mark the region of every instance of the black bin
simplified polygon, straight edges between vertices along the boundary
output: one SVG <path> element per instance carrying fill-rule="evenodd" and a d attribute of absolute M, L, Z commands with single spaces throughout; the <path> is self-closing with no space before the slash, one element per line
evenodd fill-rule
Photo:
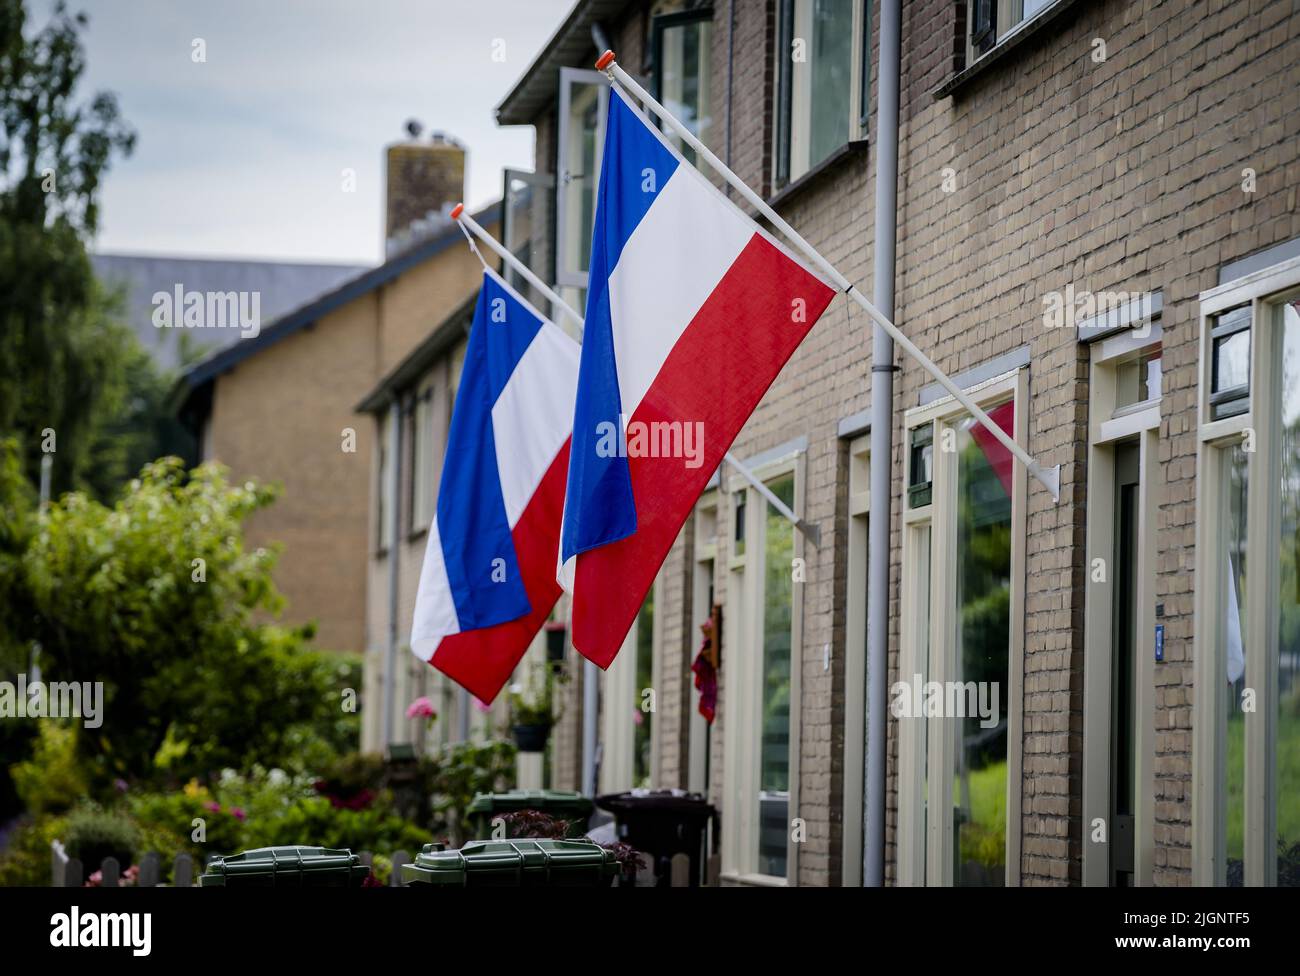
<path fill-rule="evenodd" d="M 671 884 L 671 860 L 674 855 L 685 852 L 690 859 L 689 885 L 693 887 L 704 884 L 710 822 L 716 838 L 717 812 L 702 795 L 679 790 L 637 790 L 601 796 L 596 799 L 596 806 L 615 815 L 619 839 L 652 858 L 657 887 Z"/>

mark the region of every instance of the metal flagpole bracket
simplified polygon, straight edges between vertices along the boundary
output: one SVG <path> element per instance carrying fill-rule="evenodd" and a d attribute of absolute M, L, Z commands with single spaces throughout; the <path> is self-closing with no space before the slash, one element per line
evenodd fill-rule
<path fill-rule="evenodd" d="M 997 424 L 890 320 L 823 256 L 710 150 L 682 123 L 665 108 L 617 63 L 614 53 L 608 50 L 596 61 L 596 66 L 667 125 L 731 186 L 765 219 L 778 230 L 837 288 L 866 311 L 871 319 L 883 329 L 1014 456 L 1052 493 L 1054 501 L 1059 502 L 1059 465 L 1054 469 L 1045 468 Z"/>

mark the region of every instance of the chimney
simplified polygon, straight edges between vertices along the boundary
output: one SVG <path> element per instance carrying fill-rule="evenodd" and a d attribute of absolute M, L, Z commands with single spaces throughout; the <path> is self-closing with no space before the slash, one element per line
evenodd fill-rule
<path fill-rule="evenodd" d="M 441 132 L 434 132 L 429 139 L 421 140 L 422 126 L 413 120 L 405 124 L 409 139 L 389 145 L 386 149 L 386 249 L 391 253 L 399 238 L 410 244 L 431 229 L 425 218 L 431 213 L 448 213 L 464 196 L 466 151 L 458 141 Z"/>

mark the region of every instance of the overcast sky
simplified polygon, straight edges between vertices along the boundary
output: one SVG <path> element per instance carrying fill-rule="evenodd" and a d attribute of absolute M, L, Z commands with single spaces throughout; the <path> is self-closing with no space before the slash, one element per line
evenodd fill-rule
<path fill-rule="evenodd" d="M 103 188 L 101 229 L 95 249 L 112 252 L 377 263 L 382 256 L 382 148 L 403 135 L 403 123 L 412 117 L 458 138 L 469 148 L 467 202 L 472 208 L 500 196 L 502 167 L 532 168 L 532 128 L 495 126 L 493 110 L 562 21 L 573 0 L 209 0 L 70 0 L 69 7 L 89 14 L 82 95 L 106 88 L 118 94 L 123 114 L 139 134 L 133 157 L 115 161 Z M 31 0 L 31 22 L 43 26 L 53 0 Z M 357 173 L 356 193 L 343 193 L 341 172 L 349 167 Z M 206 64 L 191 60 L 196 37 L 206 42 Z M 496 40 L 504 41 L 504 61 L 494 61 L 491 53 Z"/>

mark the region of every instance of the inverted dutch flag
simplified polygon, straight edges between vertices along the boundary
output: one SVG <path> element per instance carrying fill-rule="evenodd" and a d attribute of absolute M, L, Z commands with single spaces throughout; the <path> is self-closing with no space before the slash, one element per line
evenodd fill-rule
<path fill-rule="evenodd" d="M 615 85 L 611 94 L 590 261 L 590 279 L 565 503 L 558 577 L 572 596 L 572 640 L 577 651 L 604 668 L 612 662 L 665 556 L 715 468 L 777 374 L 832 299 L 835 291 L 742 213 L 671 147 Z M 691 433 L 702 438 L 697 457 L 664 456 L 664 445 L 682 444 Z M 610 451 L 610 429 L 619 430 L 619 450 Z"/>
<path fill-rule="evenodd" d="M 411 642 L 412 650 L 487 703 L 497 695 L 552 609 L 560 593 L 555 573 L 580 347 L 556 325 L 545 319 L 494 272 L 485 270 L 454 407 L 436 507 L 418 587 Z"/>

